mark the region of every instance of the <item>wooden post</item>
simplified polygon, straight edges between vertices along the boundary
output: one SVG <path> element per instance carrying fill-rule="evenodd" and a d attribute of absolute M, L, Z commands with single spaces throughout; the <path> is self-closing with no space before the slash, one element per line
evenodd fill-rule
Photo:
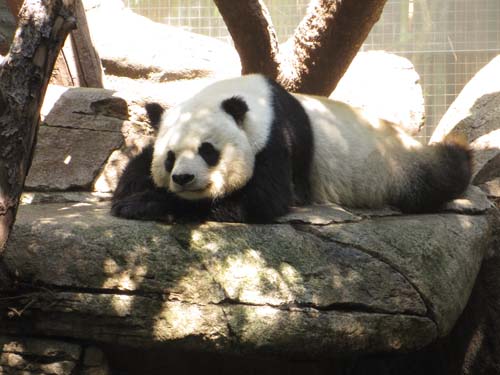
<path fill-rule="evenodd" d="M 66 41 L 57 59 L 52 78 L 51 83 L 68 86 L 103 88 L 103 74 L 101 62 L 98 54 L 93 45 L 84 9 L 81 0 L 75 0 L 75 15 L 77 22 L 77 29 L 71 32 L 70 37 Z"/>
<path fill-rule="evenodd" d="M 76 72 L 78 79 L 76 86 L 87 87 L 102 88 L 103 86 L 101 61 L 97 52 L 93 46 L 93 44 L 87 22 L 84 8 L 81 0 L 77 0 L 75 3 L 75 14 L 77 21 L 77 29 L 71 32 L 71 48 L 74 56 L 73 61 L 76 66 Z"/>

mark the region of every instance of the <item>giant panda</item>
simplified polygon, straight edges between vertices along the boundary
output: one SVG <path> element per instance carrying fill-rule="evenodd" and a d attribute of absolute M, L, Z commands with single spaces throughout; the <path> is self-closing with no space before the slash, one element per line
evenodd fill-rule
<path fill-rule="evenodd" d="M 406 134 L 394 124 L 370 116 L 346 104 L 321 97 L 292 94 L 271 79 L 255 74 L 217 82 L 205 88 L 188 100 L 166 111 L 155 102 L 146 106 L 152 125 L 157 127 L 157 138 L 127 165 L 120 179 L 112 200 L 112 214 L 119 217 L 150 220 L 199 221 L 207 220 L 237 222 L 266 223 L 288 212 L 291 206 L 329 202 L 350 207 L 377 208 L 385 206 L 395 207 L 406 213 L 419 213 L 437 210 L 447 201 L 458 197 L 468 185 L 471 175 L 471 156 L 466 144 L 451 139 L 439 144 L 424 146 Z"/>

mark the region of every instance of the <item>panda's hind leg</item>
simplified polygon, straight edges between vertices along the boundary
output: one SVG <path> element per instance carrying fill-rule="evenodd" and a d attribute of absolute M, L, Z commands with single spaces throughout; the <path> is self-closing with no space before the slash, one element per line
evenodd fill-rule
<path fill-rule="evenodd" d="M 460 196 L 465 190 L 470 182 L 472 171 L 472 154 L 466 142 L 448 137 L 443 143 L 438 143 L 427 146 L 416 152 L 417 161 L 408 172 L 406 187 L 401 192 L 393 204 L 404 212 L 409 213 L 420 213 L 437 211 L 447 202 Z"/>

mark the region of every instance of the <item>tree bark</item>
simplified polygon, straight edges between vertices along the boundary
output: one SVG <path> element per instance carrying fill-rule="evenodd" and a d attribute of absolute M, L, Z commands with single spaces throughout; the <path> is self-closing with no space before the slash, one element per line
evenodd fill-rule
<path fill-rule="evenodd" d="M 247 74 L 259 72 L 272 77 L 277 77 L 279 65 L 278 58 L 278 40 L 271 19 L 269 12 L 262 0 L 214 0 L 234 41 L 235 48 L 238 52 L 240 56 L 242 65 L 242 74 Z"/>
<path fill-rule="evenodd" d="M 24 3 L 19 15 L 18 30 L 9 51 L 0 70 L 0 252 L 4 248 L 14 222 L 23 185 L 31 163 L 39 120 L 39 112 L 56 58 L 68 33 L 77 25 L 73 15 L 74 7 L 74 0 L 31 0 Z"/>
<path fill-rule="evenodd" d="M 288 75 L 283 76 L 282 81 L 290 90 L 310 94 L 330 95 L 352 61 L 373 26 L 379 19 L 385 4 L 386 0 L 367 0 L 363 1 L 355 0 L 313 0 L 309 6 L 308 13 L 296 30 L 293 37 L 293 52 L 285 57 L 288 68 Z"/>
<path fill-rule="evenodd" d="M 345 72 L 374 24 L 380 17 L 386 0 L 312 0 L 306 16 L 298 26 L 292 38 L 278 49 L 275 32 L 267 14 L 267 10 L 259 0 L 234 1 L 230 0 L 215 0 L 234 41 L 242 62 L 242 73 L 259 72 L 278 80 L 288 91 L 322 95 L 330 95 Z"/>

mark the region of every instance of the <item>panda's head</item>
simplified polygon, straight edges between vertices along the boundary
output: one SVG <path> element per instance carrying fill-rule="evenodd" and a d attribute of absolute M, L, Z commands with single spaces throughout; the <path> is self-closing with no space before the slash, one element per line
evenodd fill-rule
<path fill-rule="evenodd" d="M 213 199 L 222 197 L 244 186 L 252 177 L 255 158 L 255 153 L 244 128 L 249 109 L 247 102 L 240 96 L 231 96 L 221 100 L 195 100 L 188 101 L 164 113 L 158 104 L 148 104 L 146 108 L 153 126 L 159 127 L 154 149 L 151 171 L 154 182 L 159 187 L 164 187 L 182 198 L 191 200 L 207 198 Z"/>

